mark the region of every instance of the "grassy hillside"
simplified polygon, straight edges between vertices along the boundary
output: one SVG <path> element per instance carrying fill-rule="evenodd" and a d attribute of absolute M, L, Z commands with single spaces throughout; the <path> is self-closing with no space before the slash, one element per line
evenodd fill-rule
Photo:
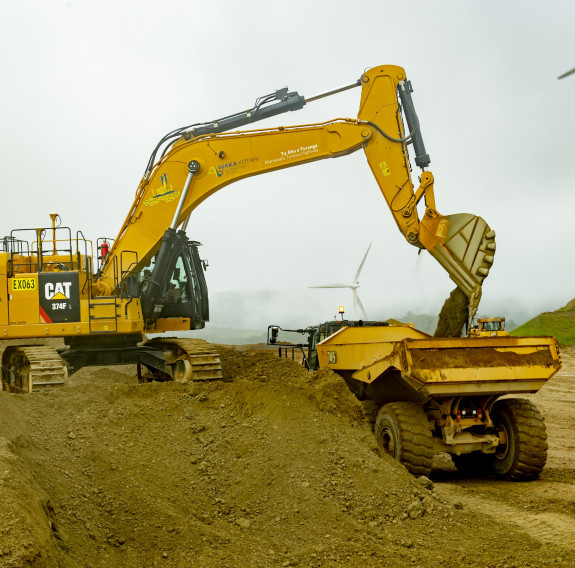
<path fill-rule="evenodd" d="M 509 334 L 513 336 L 550 335 L 555 337 L 561 345 L 575 345 L 575 298 L 565 306 L 553 312 L 545 312 L 537 316 L 514 330 Z"/>

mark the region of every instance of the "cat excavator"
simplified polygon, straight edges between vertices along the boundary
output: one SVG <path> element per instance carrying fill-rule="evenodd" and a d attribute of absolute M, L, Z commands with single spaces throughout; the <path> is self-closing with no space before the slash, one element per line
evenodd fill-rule
<path fill-rule="evenodd" d="M 46 227 L 13 230 L 0 241 L 0 330 L 5 347 L 2 357 L 2 381 L 4 390 L 23 393 L 66 382 L 67 376 L 88 365 L 137 364 L 139 379 L 187 381 L 222 377 L 218 352 L 200 340 L 156 337 L 147 341 L 146 335 L 201 329 L 209 319 L 208 292 L 204 273 L 208 264 L 199 257 L 199 242 L 190 239 L 186 232 L 192 211 L 216 191 L 241 179 L 328 158 L 338 158 L 362 150 L 388 208 L 409 245 L 429 251 L 469 299 L 469 322 L 474 316 L 480 299 L 482 282 L 489 273 L 495 250 L 495 234 L 483 219 L 471 214 L 443 215 L 436 209 L 433 178 L 412 96 L 412 86 L 401 66 L 383 65 L 365 71 L 357 81 L 308 98 L 284 88 L 257 99 L 253 108 L 212 121 L 178 128 L 162 138 L 153 151 L 126 218 L 115 239 L 88 240 L 83 233 L 62 225 L 58 214 L 51 214 L 52 223 Z M 353 88 L 361 89 L 358 118 L 336 119 L 320 123 L 264 129 L 236 130 L 262 119 L 297 110 L 314 101 Z M 410 145 L 420 172 L 418 187 L 413 184 Z M 420 216 L 417 207 L 423 198 L 424 208 Z M 56 337 L 64 346 L 55 345 Z"/>

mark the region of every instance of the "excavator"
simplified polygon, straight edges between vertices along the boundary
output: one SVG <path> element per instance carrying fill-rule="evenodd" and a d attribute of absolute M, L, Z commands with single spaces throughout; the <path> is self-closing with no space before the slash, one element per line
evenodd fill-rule
<path fill-rule="evenodd" d="M 432 254 L 468 299 L 468 322 L 475 316 L 481 295 L 481 286 L 492 265 L 495 251 L 495 233 L 482 218 L 471 214 L 442 215 L 436 208 L 433 176 L 412 97 L 413 88 L 402 67 L 384 64 L 365 71 L 357 81 L 307 98 L 285 88 L 259 98 L 250 109 L 209 122 L 198 123 L 171 131 L 160 140 L 152 153 L 127 215 L 115 239 L 88 240 L 81 231 L 64 226 L 56 213 L 48 227 L 13 230 L 0 241 L 0 329 L 5 346 L 1 364 L 3 389 L 21 394 L 66 382 L 68 376 L 85 366 L 125 364 L 137 364 L 139 380 L 205 380 L 222 377 L 218 353 L 202 340 L 158 337 L 147 340 L 146 334 L 202 329 L 210 317 L 205 273 L 207 263 L 199 257 L 200 243 L 189 238 L 186 232 L 192 212 L 206 199 L 225 186 L 248 177 L 328 158 L 339 158 L 363 149 L 375 181 L 395 222 L 409 245 Z M 357 118 L 339 118 L 322 123 L 264 129 L 236 130 L 258 121 L 299 109 L 316 100 L 353 88 L 361 89 Z M 413 183 L 410 150 L 419 173 L 419 186 Z M 423 200 L 421 216 L 417 206 Z M 62 348 L 54 340 L 64 341 Z"/>

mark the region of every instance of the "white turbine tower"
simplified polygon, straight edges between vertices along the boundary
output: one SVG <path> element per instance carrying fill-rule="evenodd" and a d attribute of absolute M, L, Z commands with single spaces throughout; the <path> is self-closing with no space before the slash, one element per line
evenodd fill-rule
<path fill-rule="evenodd" d="M 332 284 L 316 286 L 311 286 L 308 288 L 351 288 L 353 295 L 353 302 L 354 316 L 357 317 L 357 306 L 363 314 L 364 319 L 369 319 L 362 304 L 358 294 L 358 289 L 360 285 L 358 279 L 372 244 L 371 242 L 355 274 L 351 283 L 347 284 Z"/>

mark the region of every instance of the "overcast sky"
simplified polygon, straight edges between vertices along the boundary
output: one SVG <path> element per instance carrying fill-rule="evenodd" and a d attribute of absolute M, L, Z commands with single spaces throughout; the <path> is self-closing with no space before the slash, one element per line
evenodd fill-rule
<path fill-rule="evenodd" d="M 0 42 L 2 206 L 0 210 L 0 234 L 15 228 L 48 226 L 50 212 L 58 212 L 66 225 L 95 241 L 98 236 L 114 237 L 127 213 L 153 147 L 168 130 L 196 122 L 207 121 L 250 107 L 256 98 L 285 86 L 307 96 L 357 80 L 365 69 L 382 64 L 402 65 L 414 87 L 414 100 L 435 179 L 436 208 L 443 214 L 468 212 L 482 216 L 498 234 L 494 268 L 485 282 L 481 311 L 512 315 L 525 308 L 530 315 L 562 306 L 575 295 L 574 223 L 575 75 L 558 81 L 557 77 L 575 66 L 575 3 L 571 0 L 546 1 L 387 0 L 262 2 L 230 0 L 135 0 L 3 0 Z M 436 313 L 454 285 L 427 252 L 420 255 L 402 238 L 372 176 L 362 151 L 347 157 L 314 163 L 248 179 L 228 186 L 202 204 L 193 214 L 187 233 L 203 243 L 202 255 L 210 261 L 207 277 L 212 299 L 212 324 L 251 327 L 273 323 L 306 324 L 331 317 L 339 303 L 351 307 L 351 291 L 309 290 L 307 286 L 351 280 L 370 242 L 374 242 L 361 276 L 360 295 L 370 317 L 383 318 L 407 312 Z M 357 115 L 359 89 L 307 105 L 303 110 L 269 120 L 261 126 L 301 124 Z"/>

